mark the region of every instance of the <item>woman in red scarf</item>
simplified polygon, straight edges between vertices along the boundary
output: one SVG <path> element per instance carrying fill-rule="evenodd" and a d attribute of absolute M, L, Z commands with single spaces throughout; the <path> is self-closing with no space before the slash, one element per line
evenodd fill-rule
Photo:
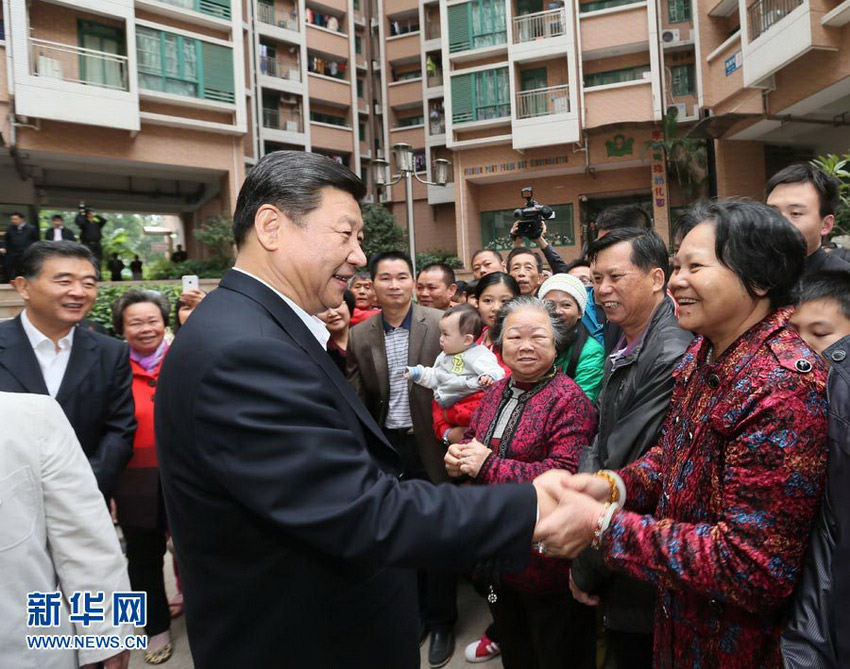
<path fill-rule="evenodd" d="M 164 338 L 170 310 L 168 299 L 152 291 L 130 290 L 113 304 L 113 327 L 116 333 L 123 335 L 129 344 L 133 381 L 132 388 L 138 425 L 133 446 L 133 454 L 114 491 L 119 521 L 125 538 L 130 580 L 133 590 L 147 592 L 147 619 L 146 632 L 150 640 L 144 661 L 151 664 L 159 664 L 171 658 L 170 616 L 163 575 L 163 558 L 166 548 L 166 523 L 160 485 L 154 433 L 154 394 L 159 373 L 168 345 Z"/>

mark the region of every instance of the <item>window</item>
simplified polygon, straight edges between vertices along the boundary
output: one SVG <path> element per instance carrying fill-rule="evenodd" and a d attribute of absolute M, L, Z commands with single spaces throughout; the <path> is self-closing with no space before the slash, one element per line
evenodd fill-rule
<path fill-rule="evenodd" d="M 408 127 L 420 125 L 424 125 L 424 117 L 422 114 L 417 116 L 412 116 L 398 119 L 397 123 L 397 127 Z"/>
<path fill-rule="evenodd" d="M 677 23 L 690 21 L 692 17 L 690 0 L 668 0 L 668 23 Z"/>
<path fill-rule="evenodd" d="M 310 120 L 314 122 L 318 122 L 343 127 L 348 127 L 346 118 L 324 113 L 310 111 Z"/>
<path fill-rule="evenodd" d="M 360 4 L 360 0 L 353 0 L 353 8 L 355 11 L 359 11 L 361 6 Z"/>
<path fill-rule="evenodd" d="M 512 209 L 492 211 L 484 211 L 480 214 L 482 246 L 502 250 L 507 250 L 513 247 L 510 237 L 510 230 L 515 220 Z M 547 239 L 552 245 L 561 246 L 575 245 L 575 239 L 573 219 L 573 204 L 563 204 L 561 205 L 550 205 L 555 213 L 555 218 L 546 221 L 547 231 Z"/>
<path fill-rule="evenodd" d="M 355 53 L 359 55 L 363 54 L 362 47 L 362 37 L 359 35 L 355 35 Z"/>
<path fill-rule="evenodd" d="M 487 70 L 470 74 L 452 77 L 451 84 L 453 123 L 459 123 L 506 117 L 510 115 L 509 85 L 507 67 L 493 70 Z"/>
<path fill-rule="evenodd" d="M 640 0 L 596 0 L 591 2 L 579 3 L 580 13 L 585 13 L 626 5 L 632 4 Z"/>
<path fill-rule="evenodd" d="M 680 96 L 691 95 L 695 93 L 695 66 L 691 64 L 676 65 L 671 68 L 672 92 L 672 96 Z"/>
<path fill-rule="evenodd" d="M 449 41 L 449 49 L 451 53 L 465 50 L 482 48 L 507 43 L 507 37 L 505 7 L 503 0 L 473 0 L 472 2 L 448 7 Z"/>
<path fill-rule="evenodd" d="M 137 27 L 137 52 L 140 88 L 167 93 L 232 103 L 235 99 L 234 89 L 232 51 L 228 48 L 207 43 L 200 40 L 142 27 Z"/>
<path fill-rule="evenodd" d="M 357 78 L 356 82 L 357 98 L 364 98 L 364 87 L 365 83 L 362 78 Z"/>
<path fill-rule="evenodd" d="M 361 142 L 366 140 L 366 125 L 363 121 L 358 123 L 358 128 L 359 138 Z"/>
<path fill-rule="evenodd" d="M 422 75 L 421 70 L 416 70 L 407 72 L 396 74 L 394 81 L 401 81 L 415 79 L 421 79 Z"/>
<path fill-rule="evenodd" d="M 127 90 L 126 69 L 126 60 L 113 57 L 124 54 L 124 33 L 119 27 L 105 25 L 90 21 L 78 20 L 78 42 L 81 47 L 100 53 L 83 52 L 79 59 L 80 80 L 103 87 Z"/>
<path fill-rule="evenodd" d="M 649 64 L 635 67 L 608 71 L 588 74 L 584 74 L 584 85 L 586 88 L 596 86 L 639 80 L 643 78 L 644 73 L 651 71 Z"/>

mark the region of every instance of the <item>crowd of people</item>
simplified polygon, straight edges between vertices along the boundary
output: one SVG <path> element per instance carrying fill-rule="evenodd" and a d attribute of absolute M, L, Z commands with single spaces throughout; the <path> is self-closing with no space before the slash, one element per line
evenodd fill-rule
<path fill-rule="evenodd" d="M 79 327 L 97 296 L 97 260 L 90 249 L 57 232 L 54 241 L 34 241 L 15 260 L 15 286 L 27 305 L 19 317 L 0 324 L 0 413 L 19 425 L 0 437 L 10 454 L 0 453 L 0 490 L 21 491 L 27 439 L 54 453 L 32 467 L 45 503 L 21 502 L 16 524 L 0 524 L 0 564 L 19 577 L 0 586 L 0 602 L 57 582 L 62 590 L 147 591 L 146 662 L 157 665 L 172 657 L 171 617 L 184 613 L 197 666 L 382 666 L 418 666 L 418 644 L 427 641 L 430 667 L 447 665 L 455 651 L 458 579 L 468 578 L 488 603 L 493 621 L 463 653 L 471 664 L 499 658 L 506 668 L 595 667 L 600 646 L 610 667 L 840 667 L 850 663 L 850 598 L 847 456 L 850 386 L 850 264 L 824 245 L 839 202 L 836 181 L 809 165 L 791 165 L 769 180 L 765 204 L 741 200 L 698 203 L 675 223 L 673 256 L 640 206 L 617 206 L 598 216 L 595 238 L 572 263 L 564 262 L 542 233 L 526 245 L 513 229 L 510 254 L 484 248 L 473 255 L 469 282 L 440 262 L 414 270 L 406 254 L 390 250 L 366 260 L 360 249 L 360 182 L 344 168 L 311 154 L 280 152 L 260 160 L 241 191 L 233 227 L 240 255 L 216 291 L 184 293 L 173 307 L 159 292 L 130 289 L 113 304 L 113 338 Z M 9 607 L 0 645 L 22 658 L 26 617 Z M 168 601 L 162 569 L 173 536 L 179 597 Z M 20 549 L 21 514 L 37 515 L 41 541 Z M 80 654 L 80 661 L 126 667 L 127 651 Z M 111 502 L 125 542 L 127 571 L 108 516 Z M 67 555 L 97 553 L 102 566 L 87 571 Z M 10 392 L 49 395 L 57 402 L 20 401 Z M 81 504 L 87 513 L 55 512 Z M 57 649 L 55 666 L 71 666 Z"/>

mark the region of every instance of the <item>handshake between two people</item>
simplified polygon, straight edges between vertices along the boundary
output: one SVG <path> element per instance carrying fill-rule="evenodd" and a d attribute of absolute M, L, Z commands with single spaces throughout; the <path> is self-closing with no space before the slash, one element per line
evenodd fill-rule
<path fill-rule="evenodd" d="M 597 544 L 613 513 L 617 507 L 612 505 L 612 485 L 608 478 L 594 474 L 572 474 L 563 470 L 550 470 L 534 479 L 533 484 L 537 493 L 539 516 L 533 535 L 536 550 L 542 555 L 565 558 L 574 558 L 588 546 Z"/>

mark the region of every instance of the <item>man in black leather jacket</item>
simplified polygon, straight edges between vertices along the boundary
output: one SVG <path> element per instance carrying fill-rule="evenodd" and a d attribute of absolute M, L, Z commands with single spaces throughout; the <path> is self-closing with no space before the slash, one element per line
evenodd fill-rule
<path fill-rule="evenodd" d="M 831 366 L 828 384 L 829 416 L 829 452 L 826 490 L 821 510 L 811 536 L 809 550 L 791 610 L 788 624 L 781 641 L 784 664 L 787 669 L 850 667 L 850 512 L 850 371 L 850 273 L 839 271 L 824 271 L 805 276 L 798 289 L 797 309 L 790 322 L 813 348 L 823 355 Z"/>
<path fill-rule="evenodd" d="M 603 469 L 618 469 L 641 457 L 655 442 L 657 433 L 667 413 L 673 386 L 672 373 L 693 337 L 679 327 L 672 299 L 666 293 L 669 266 L 665 244 L 654 232 L 632 228 L 612 230 L 591 245 L 589 253 L 598 303 L 604 309 L 609 322 L 616 324 L 623 334 L 606 362 L 602 389 L 597 402 L 599 421 L 597 437 L 582 458 L 578 471 L 593 472 Z M 575 597 L 590 604 L 587 595 L 598 597 L 602 603 L 609 648 L 617 667 L 651 667 L 655 592 L 653 586 L 609 571 L 604 567 L 597 551 L 588 549 L 571 563 Z"/>

